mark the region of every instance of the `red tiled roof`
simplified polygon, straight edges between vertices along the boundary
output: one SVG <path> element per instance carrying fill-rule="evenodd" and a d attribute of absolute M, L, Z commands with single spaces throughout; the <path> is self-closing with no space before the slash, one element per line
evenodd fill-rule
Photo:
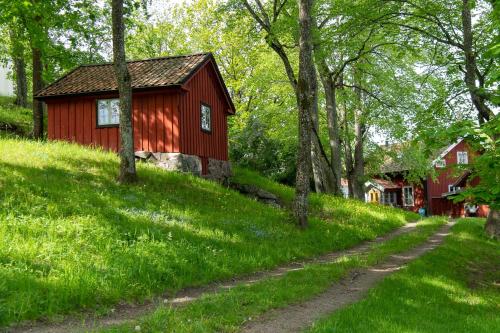
<path fill-rule="evenodd" d="M 189 55 L 157 58 L 144 60 L 130 61 L 127 62 L 132 81 L 132 88 L 147 88 L 160 87 L 179 86 L 186 82 L 197 69 L 213 56 L 209 53 Z M 38 91 L 35 98 L 68 95 L 86 94 L 98 92 L 109 92 L 118 90 L 117 84 L 112 63 L 104 63 L 106 64 L 84 65 L 78 67 L 48 86 Z"/>

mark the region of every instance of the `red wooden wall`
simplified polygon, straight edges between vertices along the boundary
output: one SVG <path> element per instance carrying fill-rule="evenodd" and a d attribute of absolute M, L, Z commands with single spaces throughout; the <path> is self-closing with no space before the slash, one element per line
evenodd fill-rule
<path fill-rule="evenodd" d="M 208 62 L 200 68 L 181 89 L 158 89 L 154 92 L 133 92 L 133 126 L 135 151 L 140 150 L 154 152 L 179 152 L 201 157 L 204 173 L 207 169 L 208 159 L 228 160 L 228 152 L 227 113 L 230 108 L 220 84 L 212 62 Z M 63 140 L 75 142 L 86 145 L 98 146 L 114 151 L 118 151 L 120 147 L 119 132 L 118 126 L 112 127 L 98 128 L 96 122 L 96 100 L 103 98 L 118 98 L 116 94 L 99 94 L 88 96 L 71 96 L 47 99 L 48 113 L 48 137 L 52 140 Z M 211 106 L 211 122 L 212 130 L 208 133 L 201 130 L 200 117 L 200 108 L 202 102 Z"/>
<path fill-rule="evenodd" d="M 52 140 L 63 140 L 75 142 L 86 145 L 99 146 L 114 151 L 118 151 L 120 147 L 119 131 L 118 126 L 98 128 L 96 121 L 96 100 L 102 98 L 117 98 L 117 95 L 92 95 L 91 96 L 53 99 L 47 101 L 48 111 L 48 138 Z M 179 127 L 179 111 L 177 107 L 179 99 L 178 93 L 162 92 L 133 94 L 133 122 L 135 151 L 142 150 L 156 152 L 180 152 Z"/>
<path fill-rule="evenodd" d="M 201 156 L 203 165 L 207 163 L 207 158 L 209 157 L 220 160 L 228 160 L 227 113 L 229 106 L 224 97 L 223 91 L 217 81 L 217 77 L 215 71 L 212 66 L 211 62 L 207 62 L 185 85 L 186 91 L 182 96 L 180 101 L 181 133 L 180 137 L 181 143 L 181 152 L 187 154 Z M 200 117 L 200 108 L 202 102 L 211 106 L 212 112 L 211 124 L 212 128 L 210 134 L 201 130 Z"/>

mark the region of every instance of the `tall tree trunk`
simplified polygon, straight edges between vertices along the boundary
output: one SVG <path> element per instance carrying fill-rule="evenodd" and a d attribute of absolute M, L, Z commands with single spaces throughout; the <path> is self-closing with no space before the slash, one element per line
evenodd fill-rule
<path fill-rule="evenodd" d="M 315 94 L 315 69 L 313 61 L 312 24 L 311 19 L 313 4 L 313 0 L 299 0 L 299 23 L 300 27 L 299 50 L 299 72 L 297 86 L 297 94 L 299 129 L 296 182 L 294 205 L 294 213 L 300 226 L 304 228 L 308 226 L 308 204 L 309 184 L 311 164 L 311 131 L 312 129 L 311 116 L 314 110 Z"/>
<path fill-rule="evenodd" d="M 313 131 L 311 137 L 311 156 L 313 176 L 315 185 L 315 189 L 317 193 L 335 193 L 335 179 L 329 162 L 324 151 L 319 138 L 318 102 L 317 91 L 317 80 L 316 73 L 314 70 L 313 87 L 315 99 L 312 108 L 313 110 L 311 115 L 312 127 Z"/>
<path fill-rule="evenodd" d="M 118 180 L 123 183 L 133 182 L 137 180 L 132 124 L 132 99 L 131 78 L 127 66 L 125 54 L 124 41 L 123 3 L 123 0 L 112 0 L 112 20 L 113 42 L 113 52 L 114 68 L 117 81 L 120 101 L 120 122 L 119 126 L 121 143 L 120 158 L 120 170 Z"/>
<path fill-rule="evenodd" d="M 317 81 L 316 74 L 314 71 L 313 90 L 315 90 L 315 98 L 311 115 L 311 120 L 314 127 L 314 130 L 311 136 L 311 163 L 313 174 L 316 193 L 334 193 L 334 176 L 332 172 L 326 155 L 319 139 L 318 105 L 317 92 Z M 271 48 L 279 55 L 283 62 L 288 79 L 296 95 L 298 94 L 298 88 L 294 72 L 292 66 L 282 45 L 271 39 L 267 39 Z"/>
<path fill-rule="evenodd" d="M 28 105 L 27 89 L 28 91 L 26 72 L 24 57 L 20 56 L 13 59 L 16 78 L 16 97 L 15 104 L 22 107 L 26 108 Z"/>
<path fill-rule="evenodd" d="M 341 193 L 342 163 L 341 165 L 341 148 L 337 109 L 336 98 L 336 88 L 331 76 L 327 73 L 327 69 L 323 63 L 320 67 L 320 75 L 324 89 L 327 118 L 327 124 L 329 139 L 329 143 L 331 155 L 331 167 L 333 175 L 334 186 L 333 187 L 332 193 L 339 196 Z"/>
<path fill-rule="evenodd" d="M 27 84 L 26 69 L 24 58 L 25 54 L 23 45 L 20 41 L 21 37 L 16 33 L 16 29 L 12 27 L 9 32 L 10 37 L 10 41 L 12 49 L 12 59 L 14 66 L 14 70 L 16 81 L 16 96 L 15 105 L 17 105 L 25 108 L 28 106 L 27 93 L 28 88 Z"/>
<path fill-rule="evenodd" d="M 462 17 L 463 39 L 463 43 L 465 58 L 465 82 L 471 98 L 471 100 L 478 112 L 478 120 L 480 124 L 490 120 L 495 115 L 487 105 L 484 98 L 480 94 L 476 82 L 477 77 L 476 74 L 476 62 L 475 53 L 473 47 L 473 39 L 471 13 L 471 2 L 468 0 L 463 0 Z"/>
<path fill-rule="evenodd" d="M 364 200 L 364 153 L 363 148 L 364 142 L 365 126 L 362 119 L 362 114 L 360 109 L 355 111 L 354 118 L 355 122 L 354 126 L 355 130 L 354 161 L 353 162 L 353 187 L 354 197 L 360 200 Z"/>
<path fill-rule="evenodd" d="M 355 68 L 354 76 L 355 84 L 356 107 L 354 113 L 354 130 L 355 136 L 353 170 L 353 177 L 354 181 L 353 185 L 354 197 L 360 200 L 364 200 L 364 138 L 366 127 L 363 115 L 363 99 L 361 87 L 362 85 L 361 73 Z"/>
<path fill-rule="evenodd" d="M 36 46 L 32 46 L 32 58 L 33 64 L 32 68 L 33 74 L 33 97 L 44 85 L 42 75 L 43 70 L 41 49 Z M 33 99 L 33 137 L 36 139 L 43 139 L 43 106 L 42 102 L 36 99 Z"/>
<path fill-rule="evenodd" d="M 490 209 L 485 226 L 485 230 L 486 232 L 490 237 L 500 239 L 500 210 L 494 209 Z"/>
<path fill-rule="evenodd" d="M 346 177 L 348 181 L 348 194 L 349 198 L 355 198 L 354 189 L 354 182 L 355 184 L 354 172 L 353 157 L 352 153 L 351 140 L 349 120 L 346 107 L 344 105 L 341 110 L 342 118 L 343 141 L 344 151 L 344 158 Z"/>

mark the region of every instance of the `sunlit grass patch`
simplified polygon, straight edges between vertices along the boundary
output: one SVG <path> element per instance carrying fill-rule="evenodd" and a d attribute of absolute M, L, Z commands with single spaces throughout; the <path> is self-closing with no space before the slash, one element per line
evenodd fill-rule
<path fill-rule="evenodd" d="M 31 131 L 32 127 L 33 117 L 31 109 L 18 107 L 14 105 L 14 98 L 10 97 L 0 96 L 0 138 L 5 136 L 20 135 L 27 135 Z"/>

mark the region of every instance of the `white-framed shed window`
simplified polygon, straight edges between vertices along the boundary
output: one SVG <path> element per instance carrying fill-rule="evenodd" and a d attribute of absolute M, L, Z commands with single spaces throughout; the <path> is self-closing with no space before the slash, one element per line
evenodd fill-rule
<path fill-rule="evenodd" d="M 120 113 L 119 99 L 98 99 L 96 104 L 97 114 L 97 127 L 115 126 L 119 125 Z"/>
<path fill-rule="evenodd" d="M 208 104 L 202 103 L 201 104 L 200 114 L 201 126 L 201 130 L 205 131 L 206 132 L 211 132 L 211 108 Z"/>
<path fill-rule="evenodd" d="M 383 197 L 384 204 L 389 205 L 397 205 L 397 201 L 396 192 L 384 192 Z"/>
<path fill-rule="evenodd" d="M 403 200 L 404 206 L 414 206 L 414 191 L 412 186 L 406 186 L 404 187 L 403 188 Z"/>
<path fill-rule="evenodd" d="M 436 160 L 435 162 L 435 166 L 438 168 L 442 168 L 446 167 L 446 160 L 441 158 L 441 159 Z"/>
<path fill-rule="evenodd" d="M 468 164 L 468 152 L 466 151 L 457 151 L 457 163 L 460 164 Z"/>

